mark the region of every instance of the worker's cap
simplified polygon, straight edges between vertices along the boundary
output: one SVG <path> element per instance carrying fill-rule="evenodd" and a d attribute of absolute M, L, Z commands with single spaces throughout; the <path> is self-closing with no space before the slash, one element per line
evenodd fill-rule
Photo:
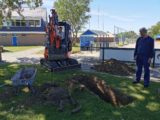
<path fill-rule="evenodd" d="M 55 9 L 51 9 L 50 11 L 55 14 L 56 12 L 56 10 Z"/>
<path fill-rule="evenodd" d="M 147 33 L 149 31 L 144 27 L 139 30 L 141 32 Z"/>

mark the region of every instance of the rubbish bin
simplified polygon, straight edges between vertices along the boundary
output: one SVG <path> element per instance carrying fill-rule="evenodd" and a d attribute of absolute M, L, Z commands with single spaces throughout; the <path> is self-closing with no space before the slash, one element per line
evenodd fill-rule
<path fill-rule="evenodd" d="M 2 58 L 3 46 L 0 46 L 0 61 L 2 61 Z"/>

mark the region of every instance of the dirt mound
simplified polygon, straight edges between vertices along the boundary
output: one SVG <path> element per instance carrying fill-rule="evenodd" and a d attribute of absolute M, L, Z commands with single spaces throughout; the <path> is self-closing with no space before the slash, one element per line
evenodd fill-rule
<path fill-rule="evenodd" d="M 58 86 L 59 85 L 48 83 L 47 83 L 43 84 L 43 85 L 39 87 L 40 88 L 36 90 L 38 94 L 38 95 L 40 98 L 45 100 L 46 101 L 50 101 L 57 102 L 57 100 L 61 100 L 61 99 L 69 97 L 69 94 L 67 90 Z"/>
<path fill-rule="evenodd" d="M 82 84 L 89 90 L 97 95 L 103 100 L 109 103 L 110 103 L 115 106 L 127 105 L 133 102 L 134 99 L 130 96 L 129 96 L 126 94 L 125 94 L 119 90 L 111 87 L 112 86 L 107 85 L 105 81 L 100 79 L 95 76 L 92 76 L 83 75 L 79 76 L 75 76 L 71 79 L 70 83 L 77 84 L 77 83 Z"/>
<path fill-rule="evenodd" d="M 23 108 L 29 107 L 36 104 L 37 105 L 55 105 L 58 109 L 59 111 L 63 111 L 66 104 L 71 104 L 72 107 L 74 107 L 74 109 L 72 109 L 71 113 L 76 113 L 80 111 L 81 109 L 81 107 L 77 101 L 77 100 L 74 99 L 66 89 L 59 86 L 55 84 L 49 83 L 44 83 L 43 85 L 39 86 L 34 86 L 35 93 L 29 94 L 23 99 L 18 102 L 17 108 L 20 110 Z M 15 88 L 11 86 L 7 87 L 5 86 L 0 94 L 0 101 L 5 102 L 6 100 L 10 100 L 16 96 L 20 95 L 20 91 L 18 95 L 17 95 L 15 91 Z"/>
<path fill-rule="evenodd" d="M 100 72 L 104 72 L 116 75 L 125 76 L 133 74 L 135 71 L 134 69 L 130 67 L 126 64 L 115 59 L 111 59 L 106 61 L 102 64 L 99 64 L 94 66 L 94 69 Z"/>

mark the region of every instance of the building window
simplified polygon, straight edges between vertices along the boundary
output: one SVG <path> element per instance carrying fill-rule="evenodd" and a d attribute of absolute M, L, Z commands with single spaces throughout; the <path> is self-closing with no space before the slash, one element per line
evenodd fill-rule
<path fill-rule="evenodd" d="M 16 26 L 19 26 L 17 27 L 21 26 L 21 21 L 20 20 L 16 20 Z"/>
<path fill-rule="evenodd" d="M 26 26 L 26 21 L 24 20 L 21 21 L 21 26 L 24 27 Z"/>
<path fill-rule="evenodd" d="M 12 26 L 16 26 L 16 24 L 15 20 L 10 21 L 13 22 L 11 24 Z"/>
<path fill-rule="evenodd" d="M 26 27 L 27 27 L 31 26 L 29 24 L 29 20 L 26 20 Z"/>
<path fill-rule="evenodd" d="M 35 25 L 36 27 L 40 27 L 40 20 L 35 20 Z"/>
<path fill-rule="evenodd" d="M 29 23 L 30 28 L 31 27 L 35 27 L 35 21 L 34 20 L 30 20 Z"/>
<path fill-rule="evenodd" d="M 41 25 L 40 24 L 40 20 L 13 20 L 10 22 L 10 26 L 15 27 L 40 27 Z M 7 26 L 7 25 L 6 24 L 6 26 Z"/>

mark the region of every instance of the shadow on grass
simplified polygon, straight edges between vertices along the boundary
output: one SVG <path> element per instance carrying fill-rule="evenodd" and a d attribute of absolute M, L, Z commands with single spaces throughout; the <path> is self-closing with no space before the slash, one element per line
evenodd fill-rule
<path fill-rule="evenodd" d="M 8 52 L 12 52 L 12 51 L 5 49 L 4 49 L 2 53 Z"/>
<path fill-rule="evenodd" d="M 3 120 L 8 120 L 6 116 L 4 115 L 0 115 L 0 119 Z"/>
<path fill-rule="evenodd" d="M 157 95 L 156 90 L 160 85 L 159 83 L 151 83 L 151 86 L 147 89 L 143 88 L 143 84 L 133 85 L 130 80 L 124 77 L 115 77 L 111 75 L 107 74 L 100 74 L 95 73 L 95 75 L 105 80 L 107 84 L 119 89 L 128 94 L 132 96 L 136 99 L 133 103 L 123 107 L 114 107 L 108 103 L 107 103 L 100 99 L 92 93 L 87 90 L 82 91 L 78 90 L 73 93 L 73 97 L 77 99 L 80 103 L 82 107 L 81 112 L 73 115 L 70 114 L 70 106 L 66 106 L 64 112 L 58 112 L 56 107 L 51 105 L 44 105 L 43 103 L 39 104 L 39 102 L 33 99 L 29 99 L 32 94 L 28 93 L 21 92 L 19 95 L 5 101 L 0 100 L 0 117 L 5 120 L 11 120 L 15 119 L 20 120 L 31 120 L 29 119 L 37 120 L 41 119 L 42 120 L 55 120 L 53 119 L 62 120 L 101 120 L 105 119 L 106 120 L 111 119 L 118 120 L 122 119 L 129 120 L 140 120 L 144 119 L 151 120 L 159 120 L 160 108 L 160 99 Z M 38 70 L 36 78 L 34 85 L 40 85 L 47 82 L 54 82 L 58 83 L 62 86 L 66 87 L 64 82 L 76 74 L 78 75 L 83 74 L 93 75 L 93 73 L 83 73 L 79 71 L 70 71 L 55 73 L 51 73 L 46 70 L 38 65 L 34 65 Z M 5 65 L 0 65 L 0 84 L 4 83 L 8 80 L 14 75 L 16 71 L 22 67 L 26 67 L 26 65 L 7 64 Z M 30 104 L 26 104 L 26 102 L 31 102 Z M 3 88 L 0 88 L 1 92 Z"/>

